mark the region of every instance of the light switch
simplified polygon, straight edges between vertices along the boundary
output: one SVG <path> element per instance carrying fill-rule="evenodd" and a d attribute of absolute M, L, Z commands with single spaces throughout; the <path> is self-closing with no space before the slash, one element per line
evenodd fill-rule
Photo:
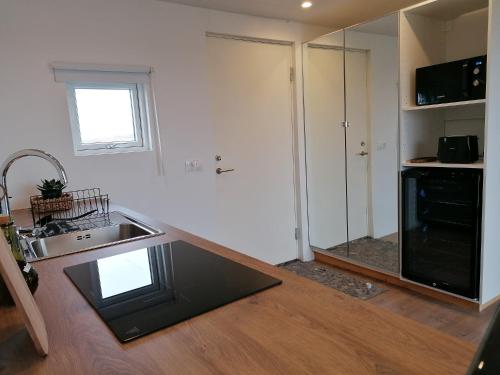
<path fill-rule="evenodd" d="M 202 169 L 202 164 L 200 160 L 196 159 L 185 160 L 185 171 L 188 173 L 201 171 Z"/>
<path fill-rule="evenodd" d="M 202 170 L 202 165 L 200 160 L 192 160 L 192 163 L 193 169 L 196 173 L 197 172 Z"/>

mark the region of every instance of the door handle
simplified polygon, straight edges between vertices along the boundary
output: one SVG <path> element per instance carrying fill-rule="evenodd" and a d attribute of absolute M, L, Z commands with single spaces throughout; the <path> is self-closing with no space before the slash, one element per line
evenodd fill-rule
<path fill-rule="evenodd" d="M 236 169 L 229 169 L 223 170 L 222 168 L 218 168 L 217 167 L 216 172 L 219 176 L 220 174 L 234 171 Z"/>
<path fill-rule="evenodd" d="M 362 151 L 360 151 L 362 152 L 355 154 L 360 156 L 364 156 L 368 155 L 368 152 Z"/>

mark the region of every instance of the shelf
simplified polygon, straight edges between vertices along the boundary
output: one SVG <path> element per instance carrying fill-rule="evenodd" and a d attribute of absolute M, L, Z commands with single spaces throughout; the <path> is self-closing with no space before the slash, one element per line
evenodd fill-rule
<path fill-rule="evenodd" d="M 486 8 L 489 6 L 488 0 L 477 0 L 473 1 L 467 0 L 441 0 L 439 1 L 430 1 L 405 8 L 404 11 L 428 17 L 445 21 L 449 21 L 457 18 L 465 14 Z"/>
<path fill-rule="evenodd" d="M 422 106 L 404 106 L 402 107 L 403 111 L 413 111 L 426 110 L 435 109 L 448 108 L 468 106 L 473 105 L 484 104 L 486 103 L 486 99 L 481 99 L 477 100 L 465 101 L 458 102 L 439 104 L 430 105 Z"/>
<path fill-rule="evenodd" d="M 424 167 L 447 168 L 457 168 L 478 169 L 483 169 L 484 167 L 484 163 L 483 161 L 479 161 L 474 163 L 463 164 L 453 163 L 443 163 L 436 161 L 437 162 L 417 163 L 403 162 L 402 165 L 404 167 Z"/>

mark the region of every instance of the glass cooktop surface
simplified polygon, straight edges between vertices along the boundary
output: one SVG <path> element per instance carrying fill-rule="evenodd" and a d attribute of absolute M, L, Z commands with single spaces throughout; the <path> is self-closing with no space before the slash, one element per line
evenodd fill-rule
<path fill-rule="evenodd" d="M 271 287 L 281 284 L 281 281 L 263 273 L 182 241 L 169 243 L 136 250 L 65 268 L 65 273 L 115 334 L 119 340 L 125 342 L 191 318 Z"/>

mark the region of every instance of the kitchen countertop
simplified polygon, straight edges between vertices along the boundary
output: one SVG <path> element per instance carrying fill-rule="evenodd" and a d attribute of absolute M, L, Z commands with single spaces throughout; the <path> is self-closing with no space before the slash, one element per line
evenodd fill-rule
<path fill-rule="evenodd" d="M 127 374 L 256 374 L 269 373 L 292 374 L 445 374 L 465 374 L 474 353 L 474 347 L 470 344 L 337 291 L 171 227 L 120 206 L 119 210 L 165 232 L 162 236 L 71 255 L 39 261 L 34 265 L 40 276 L 40 284 L 35 296 L 46 322 L 51 352 L 45 359 L 38 357 L 16 309 L 0 307 L 0 374 Z M 193 244 L 283 280 L 283 284 L 128 343 L 121 344 L 63 272 L 65 267 L 128 251 L 180 239 Z M 26 212 L 20 211 L 18 223 L 26 216 Z"/>

